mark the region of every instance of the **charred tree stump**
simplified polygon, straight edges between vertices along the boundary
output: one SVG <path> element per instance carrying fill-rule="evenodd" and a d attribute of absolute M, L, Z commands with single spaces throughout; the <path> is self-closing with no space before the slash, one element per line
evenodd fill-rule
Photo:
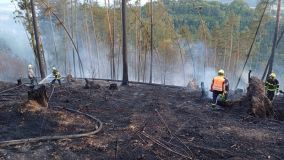
<path fill-rule="evenodd" d="M 194 91 L 198 90 L 199 87 L 196 81 L 194 80 L 190 80 L 187 85 L 187 88 L 190 90 Z M 201 81 L 201 83 L 202 83 L 202 82 Z M 203 82 L 203 84 L 204 84 L 204 83 Z"/>
<path fill-rule="evenodd" d="M 110 83 L 109 90 L 118 90 L 118 87 L 116 83 L 112 83 L 111 85 Z"/>
<path fill-rule="evenodd" d="M 206 94 L 204 82 L 201 82 L 201 96 L 202 98 L 207 97 L 207 94 Z"/>
<path fill-rule="evenodd" d="M 101 86 L 100 85 L 95 83 L 95 81 L 92 81 L 85 78 L 85 82 L 86 82 L 84 89 L 99 89 Z"/>
<path fill-rule="evenodd" d="M 18 79 L 17 80 L 17 84 L 18 86 L 22 85 L 22 79 L 20 78 Z"/>
<path fill-rule="evenodd" d="M 248 76 L 248 80 L 249 84 L 251 80 L 251 72 L 253 71 L 249 70 Z"/>
<path fill-rule="evenodd" d="M 255 77 L 250 77 L 250 80 L 249 85 L 247 89 L 247 93 L 245 97 L 243 98 L 242 103 L 243 104 L 250 109 L 247 111 L 252 115 L 256 117 L 266 118 L 273 117 L 274 115 L 274 109 L 272 104 L 270 100 L 266 96 L 263 82 L 259 79 Z"/>
<path fill-rule="evenodd" d="M 76 81 L 71 74 L 68 74 L 66 77 L 67 83 L 70 84 L 72 83 L 70 82 L 76 82 Z"/>
<path fill-rule="evenodd" d="M 39 88 L 33 89 L 29 91 L 28 92 L 28 101 L 23 104 L 21 108 L 19 108 L 19 110 L 21 113 L 32 112 L 38 112 L 44 110 L 48 107 L 48 99 L 46 87 L 47 86 L 41 85 Z"/>
<path fill-rule="evenodd" d="M 44 107 L 48 107 L 48 98 L 46 88 L 46 86 L 42 85 L 38 88 L 30 91 L 28 91 L 28 99 L 29 101 L 32 100 L 37 102 L 40 106 Z"/>

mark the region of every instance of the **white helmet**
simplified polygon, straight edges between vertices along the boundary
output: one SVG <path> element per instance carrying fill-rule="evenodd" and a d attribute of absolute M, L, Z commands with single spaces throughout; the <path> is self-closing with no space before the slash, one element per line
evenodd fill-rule
<path fill-rule="evenodd" d="M 29 64 L 28 67 L 30 69 L 32 69 L 32 64 Z"/>
<path fill-rule="evenodd" d="M 56 70 L 56 67 L 52 67 L 52 70 Z"/>
<path fill-rule="evenodd" d="M 224 71 L 225 70 L 221 69 L 218 71 L 218 75 L 224 75 Z"/>

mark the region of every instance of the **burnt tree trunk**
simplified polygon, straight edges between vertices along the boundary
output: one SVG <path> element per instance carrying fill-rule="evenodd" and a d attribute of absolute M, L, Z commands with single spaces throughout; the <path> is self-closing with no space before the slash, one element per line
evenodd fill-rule
<path fill-rule="evenodd" d="M 127 54 L 127 42 L 126 25 L 126 0 L 122 0 L 122 46 L 123 68 L 123 76 L 122 85 L 128 85 L 128 71 Z"/>
<path fill-rule="evenodd" d="M 152 83 L 153 67 L 153 4 L 152 0 L 150 2 L 151 18 L 151 28 L 150 35 L 151 33 L 150 40 L 150 79 L 149 83 L 151 84 Z"/>
<path fill-rule="evenodd" d="M 28 91 L 28 100 L 31 101 L 35 101 L 42 107 L 48 107 L 48 98 L 47 93 L 46 86 L 43 85 L 38 88 L 30 91 Z"/>
<path fill-rule="evenodd" d="M 245 106 L 249 108 L 248 113 L 256 117 L 266 118 L 273 117 L 274 115 L 274 110 L 273 106 L 271 102 L 268 98 L 265 93 L 265 89 L 263 82 L 259 79 L 255 77 L 251 77 L 250 80 L 249 85 L 247 89 L 247 93 L 246 97 L 243 98 L 242 102 Z"/>
<path fill-rule="evenodd" d="M 279 28 L 279 24 L 281 9 L 281 0 L 278 0 L 277 14 L 276 19 L 275 31 L 274 33 L 273 44 L 272 48 L 271 57 L 269 60 L 270 60 L 269 63 L 270 64 L 268 68 L 268 76 L 271 72 L 272 73 L 273 66 L 275 53 L 277 43 Z"/>
<path fill-rule="evenodd" d="M 36 42 L 36 46 L 37 58 L 39 63 L 39 67 L 41 76 L 41 78 L 45 78 L 46 76 L 46 65 L 45 61 L 44 54 L 41 49 L 42 49 L 41 47 L 41 43 L 39 39 L 37 24 L 37 22 L 35 10 L 33 0 L 30 1 L 32 12 L 32 18 L 34 33 L 35 38 Z"/>

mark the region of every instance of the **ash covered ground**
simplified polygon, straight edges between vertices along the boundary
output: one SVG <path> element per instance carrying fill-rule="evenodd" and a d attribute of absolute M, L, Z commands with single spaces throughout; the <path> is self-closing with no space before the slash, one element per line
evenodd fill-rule
<path fill-rule="evenodd" d="M 102 81 L 94 81 L 100 85 L 100 89 L 84 89 L 84 82 L 77 82 L 70 85 L 57 86 L 50 100 L 49 107 L 39 112 L 20 112 L 21 108 L 27 100 L 27 93 L 29 89 L 26 85 L 4 93 L 0 95 L 0 141 L 43 136 L 61 135 L 88 132 L 93 130 L 96 126 L 85 116 L 53 108 L 54 107 L 68 107 L 95 116 L 103 122 L 103 127 L 100 132 L 92 136 L 74 139 L 64 139 L 53 141 L 45 141 L 0 147 L 0 159 L 64 159 L 68 160 L 75 159 L 170 159 L 228 159 L 232 160 L 243 159 L 284 159 L 284 122 L 273 119 L 262 119 L 253 117 L 247 114 L 247 108 L 235 105 L 215 111 L 211 111 L 209 99 L 200 99 L 201 91 L 191 91 L 187 88 L 179 87 L 155 86 L 144 84 L 131 84 L 127 86 L 118 86 L 118 90 L 108 90 L 110 82 Z M 16 85 L 1 82 L 0 91 Z M 277 97 L 278 107 L 283 107 L 283 97 Z M 48 87 L 48 95 L 51 91 L 51 87 Z"/>

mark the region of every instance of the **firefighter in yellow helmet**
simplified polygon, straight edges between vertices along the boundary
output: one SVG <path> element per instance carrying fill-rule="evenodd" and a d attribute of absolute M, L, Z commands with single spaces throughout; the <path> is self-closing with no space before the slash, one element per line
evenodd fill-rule
<path fill-rule="evenodd" d="M 276 74 L 275 73 L 271 73 L 267 79 L 265 83 L 265 89 L 267 97 L 272 101 L 276 92 L 277 95 L 279 91 L 279 82 L 276 78 Z"/>
<path fill-rule="evenodd" d="M 217 99 L 219 95 L 224 95 L 226 94 L 226 90 L 225 86 L 226 80 L 224 76 L 224 74 L 225 74 L 223 69 L 220 69 L 218 72 L 218 76 L 214 77 L 212 81 L 211 88 L 210 90 L 213 94 L 212 108 L 214 109 L 215 108 L 217 103 Z"/>
<path fill-rule="evenodd" d="M 52 80 L 51 84 L 54 84 L 57 79 L 58 82 L 60 86 L 61 84 L 61 80 L 60 82 L 61 77 L 60 72 L 54 67 L 52 67 L 52 73 L 54 77 L 53 82 Z"/>

